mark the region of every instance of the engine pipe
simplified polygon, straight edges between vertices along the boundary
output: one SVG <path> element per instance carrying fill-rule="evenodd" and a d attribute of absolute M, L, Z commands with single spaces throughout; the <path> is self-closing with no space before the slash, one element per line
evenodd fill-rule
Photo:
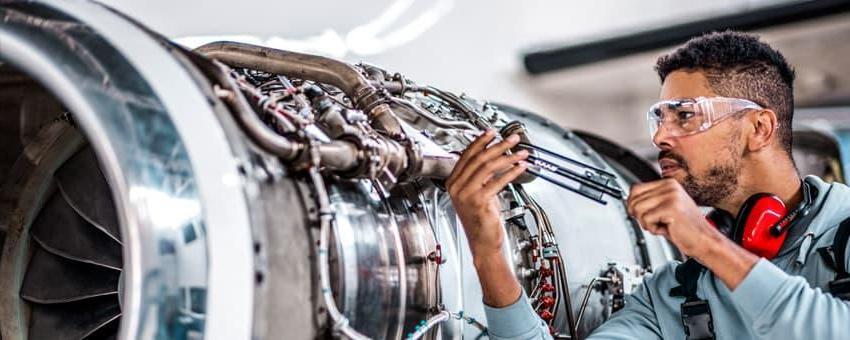
<path fill-rule="evenodd" d="M 387 104 L 387 95 L 374 86 L 369 80 L 354 67 L 344 62 L 325 57 L 275 49 L 266 47 L 242 43 L 222 41 L 210 43 L 195 49 L 196 52 L 218 60 L 233 67 L 249 68 L 270 73 L 310 80 L 335 86 L 341 90 L 352 99 L 356 107 L 368 113 L 374 128 L 397 140 L 401 140 L 405 138 L 400 122 Z"/>
<path fill-rule="evenodd" d="M 333 213 L 330 209 L 330 203 L 323 179 L 316 166 L 312 166 L 308 171 L 315 190 L 319 207 L 319 215 L 320 227 L 318 244 L 316 248 L 316 256 L 319 269 L 320 291 L 322 298 L 332 324 L 333 331 L 350 339 L 359 340 L 367 340 L 370 339 L 350 326 L 349 321 L 339 310 L 334 300 L 330 282 L 330 277 L 328 247 L 330 236 L 330 231 L 333 218 Z M 318 154 L 313 152 L 313 159 L 318 158 Z"/>

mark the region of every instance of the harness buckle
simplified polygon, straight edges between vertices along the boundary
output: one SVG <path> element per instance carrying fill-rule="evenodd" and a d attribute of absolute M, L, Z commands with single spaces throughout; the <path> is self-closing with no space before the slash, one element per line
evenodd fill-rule
<path fill-rule="evenodd" d="M 708 301 L 700 299 L 695 300 L 687 299 L 681 306 L 681 312 L 684 329 L 686 336 L 686 340 L 712 340 L 716 338 L 713 330 L 713 321 Z"/>

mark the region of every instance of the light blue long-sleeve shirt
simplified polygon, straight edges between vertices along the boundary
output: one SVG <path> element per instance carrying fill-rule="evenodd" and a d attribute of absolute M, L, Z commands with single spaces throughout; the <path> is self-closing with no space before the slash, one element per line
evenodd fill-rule
<path fill-rule="evenodd" d="M 815 249 L 831 245 L 839 223 L 850 216 L 850 187 L 839 183 L 828 184 L 813 175 L 804 179 L 818 190 L 809 218 L 800 220 L 808 223 L 804 232 L 797 233 L 797 237 L 788 239 L 777 257 L 770 261 L 763 259 L 759 260 L 736 289 L 731 291 L 709 271 L 705 271 L 699 276 L 697 296 L 709 301 L 716 339 L 850 339 L 850 303 L 834 297 L 826 292 L 828 282 L 834 279 L 835 272 L 823 262 Z M 684 297 L 670 297 L 670 289 L 680 284 L 675 280 L 675 269 L 679 262 L 673 262 L 648 275 L 640 287 L 626 299 L 626 305 L 592 333 L 588 339 L 685 339 L 680 310 Z M 535 313 L 523 293 L 518 302 L 503 308 L 484 307 L 491 339 L 551 339 L 546 325 Z M 850 257 L 845 260 L 850 268 Z M 801 225 L 791 228 L 805 228 Z"/>

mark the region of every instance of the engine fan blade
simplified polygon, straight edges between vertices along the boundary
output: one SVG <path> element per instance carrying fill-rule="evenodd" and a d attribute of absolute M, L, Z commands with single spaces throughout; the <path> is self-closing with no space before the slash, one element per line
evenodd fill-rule
<path fill-rule="evenodd" d="M 29 338 L 36 339 L 113 339 L 117 337 L 121 314 L 118 298 L 118 285 L 122 267 L 121 238 L 116 212 L 109 187 L 103 176 L 90 146 L 78 152 L 59 168 L 55 174 L 57 189 L 46 201 L 30 229 L 30 234 L 35 244 L 20 293 L 21 298 L 31 303 Z"/>
<path fill-rule="evenodd" d="M 60 304 L 73 301 L 79 301 L 103 296 L 107 297 L 117 305 L 118 284 L 120 272 L 102 267 L 69 260 L 52 254 L 35 246 L 21 290 L 21 297 L 27 301 L 40 304 Z"/>
<path fill-rule="evenodd" d="M 118 334 L 120 325 L 120 314 L 116 318 L 112 319 L 106 324 L 99 328 L 95 331 L 86 336 L 85 339 L 90 340 L 115 340 L 118 338 Z"/>
<path fill-rule="evenodd" d="M 35 241 L 46 250 L 54 254 L 72 260 L 104 266 L 116 270 L 120 270 L 122 263 L 121 245 L 111 237 L 99 230 L 77 214 L 75 210 L 68 204 L 60 193 L 56 192 L 48 200 L 31 227 L 31 234 Z"/>
<path fill-rule="evenodd" d="M 119 225 L 110 188 L 98 166 L 96 157 L 91 147 L 86 147 L 78 152 L 57 170 L 55 174 L 59 188 L 74 210 L 93 225 L 108 234 L 114 239 L 120 243 L 121 238 Z"/>
<path fill-rule="evenodd" d="M 105 296 L 77 302 L 55 305 L 47 305 L 33 304 L 31 313 L 29 338 L 50 340 L 55 339 L 83 339 L 95 334 L 102 334 L 103 339 L 111 336 L 105 331 L 112 327 L 118 328 L 113 324 L 118 324 L 121 313 L 115 296 Z"/>

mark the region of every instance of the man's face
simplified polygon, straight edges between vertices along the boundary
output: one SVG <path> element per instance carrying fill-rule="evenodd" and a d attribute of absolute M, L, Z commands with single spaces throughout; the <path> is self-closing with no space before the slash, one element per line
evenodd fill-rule
<path fill-rule="evenodd" d="M 714 125 L 706 131 L 686 136 L 672 137 L 662 126 L 652 139 L 660 150 L 658 158 L 663 177 L 676 179 L 694 200 L 698 204 L 704 206 L 715 206 L 718 202 L 732 194 L 738 185 L 741 160 L 743 152 L 740 121 L 731 117 Z M 662 86 L 660 96 L 662 100 L 718 96 L 709 86 L 707 79 L 702 72 L 674 71 L 667 76 Z"/>

